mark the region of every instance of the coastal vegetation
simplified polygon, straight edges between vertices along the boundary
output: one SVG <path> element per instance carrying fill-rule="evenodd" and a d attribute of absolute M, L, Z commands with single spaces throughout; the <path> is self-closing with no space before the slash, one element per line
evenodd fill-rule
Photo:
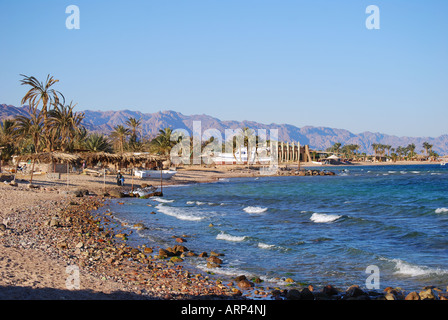
<path fill-rule="evenodd" d="M 121 124 L 117 124 L 109 134 L 94 132 L 89 132 L 83 124 L 85 113 L 75 111 L 76 104 L 72 102 L 66 104 L 66 97 L 55 88 L 59 81 L 49 74 L 43 82 L 32 76 L 21 75 L 20 83 L 28 88 L 21 102 L 28 107 L 28 115 L 18 115 L 11 119 L 5 119 L 0 124 L 0 148 L 2 161 L 10 161 L 13 155 L 33 154 L 58 151 L 66 153 L 85 152 L 105 152 L 109 153 L 144 152 L 160 155 L 169 155 L 172 148 L 179 141 L 172 141 L 173 128 L 168 127 L 160 129 L 156 136 L 144 136 L 141 118 L 129 117 Z M 343 144 L 338 142 L 327 148 L 326 152 L 338 155 L 342 158 L 353 161 L 384 161 L 423 160 L 436 159 L 440 156 L 432 150 L 432 145 L 425 141 L 420 147 L 412 143 L 405 146 L 394 146 L 374 143 L 370 146 L 373 153 L 359 152 L 360 148 L 358 144 Z M 252 128 L 244 127 L 240 130 L 243 137 L 243 145 L 248 148 L 251 136 L 256 141 L 255 148 L 261 143 Z M 207 141 L 203 141 L 201 145 L 202 151 L 208 145 L 212 146 L 216 144 L 214 137 L 210 137 Z M 236 151 L 236 138 L 234 138 L 230 149 L 226 149 L 226 142 L 222 142 L 222 149 Z M 190 138 L 190 150 L 193 150 L 193 139 Z M 318 155 L 320 151 L 312 150 L 313 155 Z"/>
<path fill-rule="evenodd" d="M 405 146 L 398 146 L 394 148 L 390 145 L 380 144 L 372 144 L 371 146 L 373 153 L 372 155 L 357 152 L 361 146 L 354 144 L 343 145 L 339 142 L 334 144 L 325 151 L 331 152 L 346 159 L 358 161 L 377 161 L 379 162 L 390 161 L 394 162 L 399 161 L 407 161 L 436 160 L 440 155 L 432 150 L 432 145 L 427 142 L 422 143 L 423 149 L 420 154 L 416 152 L 416 145 L 412 143 Z"/>

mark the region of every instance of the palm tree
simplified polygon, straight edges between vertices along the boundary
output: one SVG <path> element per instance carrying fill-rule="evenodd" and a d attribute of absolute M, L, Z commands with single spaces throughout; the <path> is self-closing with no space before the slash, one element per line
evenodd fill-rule
<path fill-rule="evenodd" d="M 409 144 L 407 147 L 407 149 L 408 149 L 410 153 L 410 157 L 411 159 L 414 158 L 414 154 L 415 154 L 414 152 L 416 147 L 415 144 L 411 143 L 413 144 Z"/>
<path fill-rule="evenodd" d="M 138 141 L 138 133 L 139 129 L 141 126 L 141 119 L 138 119 L 131 117 L 126 121 L 126 125 L 128 126 L 130 130 L 130 134 L 129 145 L 130 149 L 134 151 L 140 150 L 142 149 L 142 145 L 143 144 Z"/>
<path fill-rule="evenodd" d="M 128 137 L 130 133 L 129 129 L 126 128 L 122 125 L 117 125 L 114 129 L 114 130 L 110 135 L 115 145 L 116 146 L 117 146 L 120 153 L 123 153 L 124 151 L 127 135 Z"/>
<path fill-rule="evenodd" d="M 332 146 L 328 148 L 327 149 L 328 152 L 332 152 L 338 154 L 339 154 L 342 144 L 343 143 L 338 142 L 336 143 L 334 143 L 333 146 Z"/>
<path fill-rule="evenodd" d="M 432 145 L 427 142 L 423 142 L 423 147 L 426 151 L 426 156 L 429 157 L 430 155 L 430 153 L 432 150 L 433 145 Z"/>
<path fill-rule="evenodd" d="M 175 141 L 171 141 L 171 139 L 172 129 L 168 127 L 167 128 L 159 130 L 159 135 L 151 141 L 150 145 L 154 152 L 167 155 L 170 153 L 171 149 L 177 142 Z"/>
<path fill-rule="evenodd" d="M 390 154 L 392 147 L 391 145 L 385 145 L 385 149 L 388 151 L 388 155 L 390 158 Z"/>
<path fill-rule="evenodd" d="M 38 109 L 34 109 L 35 112 L 31 114 L 29 118 L 25 116 L 20 115 L 15 118 L 18 137 L 23 141 L 29 139 L 33 142 L 34 152 L 37 154 L 40 150 L 42 138 L 43 128 L 43 116 L 41 112 L 36 112 Z M 32 164 L 31 173 L 30 184 L 32 184 L 35 160 L 33 160 Z"/>
<path fill-rule="evenodd" d="M 380 145 L 376 143 L 374 143 L 373 142 L 372 147 L 374 151 L 375 159 L 375 161 L 377 157 L 377 153 Z"/>
<path fill-rule="evenodd" d="M 0 173 L 1 169 L 2 161 L 4 160 L 8 161 L 14 153 L 15 149 L 15 139 L 16 135 L 15 128 L 15 120 L 5 119 L 0 123 Z"/>
<path fill-rule="evenodd" d="M 85 144 L 89 133 L 88 133 L 87 129 L 83 126 L 81 126 L 75 133 L 73 140 L 72 147 L 74 149 L 85 149 Z"/>
<path fill-rule="evenodd" d="M 51 144 L 50 137 L 48 133 L 48 110 L 49 106 L 53 105 L 58 106 L 60 99 L 65 100 L 63 95 L 59 92 L 54 89 L 50 88 L 60 80 L 58 80 L 53 78 L 52 76 L 48 75 L 45 83 L 39 81 L 34 77 L 30 77 L 22 74 L 20 75 L 24 78 L 20 81 L 22 85 L 28 85 L 32 87 L 29 90 L 25 95 L 21 101 L 22 105 L 28 102 L 30 113 L 36 114 L 40 103 L 42 103 L 42 107 L 41 111 L 43 120 L 43 135 L 46 142 L 46 146 L 49 151 L 51 151 Z"/>
<path fill-rule="evenodd" d="M 16 127 L 18 138 L 23 141 L 24 140 L 30 139 L 33 145 L 34 152 L 37 153 L 40 151 L 42 138 L 43 126 L 43 115 L 39 112 L 30 114 L 30 117 L 28 117 L 21 115 L 15 117 Z"/>
<path fill-rule="evenodd" d="M 73 145 L 73 141 L 76 135 L 76 133 L 80 131 L 82 121 L 84 118 L 84 113 L 77 113 L 73 111 L 75 105 L 69 104 L 71 105 L 66 105 L 60 104 L 56 105 L 54 109 L 50 110 L 48 120 L 49 130 L 48 134 L 52 135 L 52 145 L 58 137 L 61 149 L 64 152 L 68 149 L 70 145 Z"/>
<path fill-rule="evenodd" d="M 138 130 L 141 126 L 141 119 L 138 119 L 131 117 L 126 121 L 126 125 L 129 127 L 131 134 L 131 139 L 134 139 L 132 140 L 137 141 L 137 136 Z"/>
<path fill-rule="evenodd" d="M 93 133 L 88 136 L 85 142 L 85 148 L 90 151 L 93 152 L 111 152 L 112 148 L 108 140 L 104 135 L 96 133 Z"/>

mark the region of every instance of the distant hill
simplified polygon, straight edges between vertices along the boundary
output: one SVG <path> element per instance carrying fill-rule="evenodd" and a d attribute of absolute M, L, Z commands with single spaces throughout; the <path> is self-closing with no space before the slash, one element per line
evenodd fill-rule
<path fill-rule="evenodd" d="M 203 131 L 207 129 L 218 129 L 224 138 L 225 129 L 236 129 L 244 127 L 249 127 L 253 129 L 278 129 L 279 141 L 299 142 L 303 145 L 308 144 L 312 149 L 323 150 L 338 142 L 344 144 L 356 144 L 360 146 L 360 152 L 373 153 L 372 144 L 381 144 L 390 145 L 394 148 L 414 143 L 416 147 L 416 152 L 420 153 L 423 149 L 422 144 L 426 141 L 433 145 L 433 150 L 441 155 L 448 155 L 448 134 L 437 137 L 401 137 L 379 133 L 365 132 L 356 135 L 347 130 L 324 127 L 305 126 L 301 128 L 287 124 L 264 124 L 251 121 L 223 121 L 208 115 L 186 115 L 173 111 L 161 111 L 153 113 L 144 113 L 137 111 L 126 110 L 114 111 L 99 111 L 85 110 L 84 126 L 89 130 L 108 134 L 116 125 L 123 124 L 130 116 L 142 120 L 142 133 L 146 136 L 155 137 L 160 129 L 168 127 L 175 129 L 185 129 L 192 133 L 193 121 L 201 121 L 201 127 Z M 20 114 L 27 114 L 27 108 L 0 104 L 0 119 L 11 118 Z"/>

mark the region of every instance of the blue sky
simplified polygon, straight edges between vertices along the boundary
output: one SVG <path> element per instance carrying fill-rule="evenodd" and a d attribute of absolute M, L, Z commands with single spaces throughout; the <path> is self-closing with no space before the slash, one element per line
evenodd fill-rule
<path fill-rule="evenodd" d="M 356 134 L 365 131 L 379 132 L 401 136 L 437 136 L 448 133 L 448 0 L 368 0 L 307 0 L 172 0 L 120 1 L 42 0 L 38 1 L 0 0 L 0 102 L 18 106 L 27 89 L 20 85 L 20 74 L 32 75 L 43 81 L 48 73 L 61 81 L 56 86 L 68 99 L 78 104 L 78 110 L 116 110 L 127 109 L 150 113 L 162 110 L 173 110 L 186 114 L 207 114 L 223 120 L 250 120 L 266 123 L 287 123 L 301 127 L 308 125 L 348 129 Z M 374 4 L 380 8 L 380 30 L 368 30 L 365 26 L 367 6 Z M 65 23 L 68 16 L 65 12 L 68 5 L 77 5 L 80 10 L 80 30 L 67 30 Z"/>

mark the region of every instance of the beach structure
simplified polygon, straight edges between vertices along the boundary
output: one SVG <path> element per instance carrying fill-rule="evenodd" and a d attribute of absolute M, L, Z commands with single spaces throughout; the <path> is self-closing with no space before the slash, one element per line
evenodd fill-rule
<path fill-rule="evenodd" d="M 156 168 L 163 169 L 164 165 L 169 165 L 168 156 L 155 155 L 143 152 L 141 153 L 131 153 L 133 152 L 126 153 L 114 154 L 103 152 L 98 152 L 96 153 L 85 153 L 81 155 L 81 158 L 85 160 L 88 165 L 92 166 L 100 164 L 103 168 L 102 173 L 97 169 L 98 175 L 104 175 L 104 184 L 105 186 L 106 167 L 110 165 L 114 165 L 116 170 L 115 171 L 124 167 L 126 168 L 130 167 L 131 172 L 131 188 L 134 189 L 134 177 L 136 172 L 141 172 L 135 168 L 145 168 L 154 169 Z M 162 181 L 162 170 L 160 170 L 160 177 Z M 161 190 L 162 188 L 162 182 L 161 183 Z"/>
<path fill-rule="evenodd" d="M 211 158 L 216 165 L 235 164 L 258 164 L 268 164 L 273 162 L 271 157 L 272 153 L 270 148 L 254 148 L 248 152 L 246 147 L 237 148 L 234 153 L 216 153 Z M 277 155 L 279 163 L 298 162 L 307 162 L 311 161 L 310 149 L 308 145 L 301 146 L 299 142 L 295 143 L 284 142 L 280 142 L 277 147 L 278 149 Z M 208 157 L 210 155 L 204 155 Z"/>
<path fill-rule="evenodd" d="M 295 143 L 283 142 L 278 143 L 278 157 L 279 163 L 290 162 L 311 162 L 312 160 L 310 153 L 309 145 L 300 146 L 300 142 Z"/>
<path fill-rule="evenodd" d="M 60 177 L 60 173 L 63 173 L 65 167 L 65 171 L 68 175 L 70 170 L 70 165 L 80 161 L 81 158 L 77 155 L 59 152 L 42 152 L 40 153 L 36 153 L 21 155 L 17 156 L 13 158 L 13 162 L 15 162 L 16 167 L 14 180 L 15 180 L 19 164 L 25 162 L 31 162 L 31 166 L 30 173 L 31 174 L 30 183 L 31 185 L 35 169 L 37 169 L 41 172 L 59 174 L 58 177 Z M 37 161 L 38 163 L 38 168 L 35 167 Z M 68 182 L 68 176 L 67 179 Z"/>

